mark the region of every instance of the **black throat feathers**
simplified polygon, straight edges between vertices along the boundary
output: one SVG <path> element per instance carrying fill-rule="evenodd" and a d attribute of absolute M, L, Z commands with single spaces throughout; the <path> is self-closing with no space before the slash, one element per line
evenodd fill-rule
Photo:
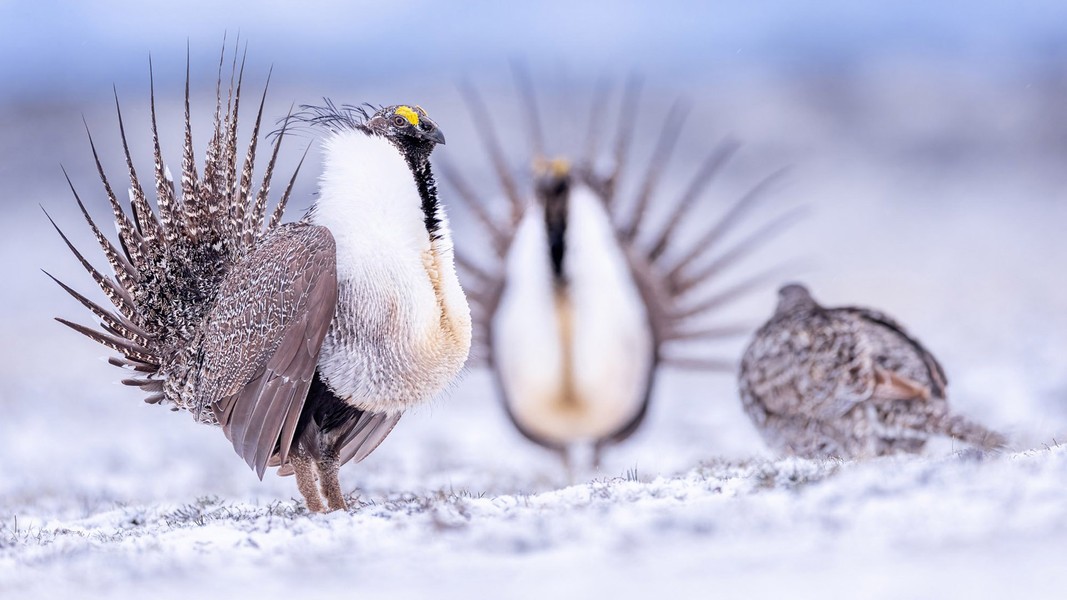
<path fill-rule="evenodd" d="M 390 138 L 400 151 L 412 172 L 421 200 L 421 207 L 424 217 L 424 223 L 431 241 L 439 239 L 440 235 L 441 222 L 436 182 L 433 175 L 429 158 L 435 144 L 430 142 L 405 137 L 405 138 Z"/>
<path fill-rule="evenodd" d="M 566 177 L 548 179 L 540 184 L 539 194 L 543 202 L 546 231 L 548 241 L 553 274 L 557 284 L 565 284 L 564 258 L 566 249 L 566 239 L 567 219 L 569 207 L 569 194 L 570 182 Z"/>

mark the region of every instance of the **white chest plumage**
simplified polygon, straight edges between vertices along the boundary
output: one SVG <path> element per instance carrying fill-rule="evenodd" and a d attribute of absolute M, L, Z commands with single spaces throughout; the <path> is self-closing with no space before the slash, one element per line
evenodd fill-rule
<path fill-rule="evenodd" d="M 618 431 L 638 415 L 645 398 L 652 365 L 653 342 L 646 310 L 602 203 L 587 189 L 580 186 L 572 191 L 569 201 L 563 267 L 568 284 L 562 288 L 554 285 L 543 212 L 538 208 L 529 209 L 520 224 L 507 258 L 507 280 L 501 301 L 492 323 L 494 357 L 510 411 L 522 427 L 557 444 L 599 439 Z"/>
<path fill-rule="evenodd" d="M 325 143 L 324 171 L 320 178 L 320 195 L 311 220 L 330 229 L 336 242 L 339 294 L 337 314 L 323 344 L 318 363 L 320 374 L 334 393 L 354 406 L 375 412 L 396 413 L 433 397 L 455 377 L 467 358 L 471 339 L 470 311 L 454 270 L 451 237 L 443 209 L 437 208 L 441 223 L 436 240 L 431 240 L 426 228 L 419 193 L 411 170 L 397 148 L 383 138 L 356 131 L 346 131 L 332 135 Z"/>

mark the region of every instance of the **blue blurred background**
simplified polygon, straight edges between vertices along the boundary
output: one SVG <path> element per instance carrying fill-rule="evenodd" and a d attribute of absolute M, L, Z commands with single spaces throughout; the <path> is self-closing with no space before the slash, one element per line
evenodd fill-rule
<path fill-rule="evenodd" d="M 808 3 L 774 0 L 762 2 L 577 2 L 559 1 L 508 3 L 480 0 L 458 3 L 409 1 L 379 2 L 311 1 L 216 2 L 205 0 L 170 3 L 109 0 L 89 3 L 46 1 L 0 3 L 3 95 L 23 98 L 42 91 L 95 94 L 92 83 L 118 81 L 142 73 L 146 54 L 153 51 L 162 67 L 181 64 L 181 48 L 189 39 L 196 61 L 209 59 L 223 31 L 239 32 L 251 42 L 258 58 L 275 64 L 288 81 L 302 84 L 348 78 L 371 78 L 380 81 L 414 78 L 447 78 L 497 66 L 502 59 L 517 57 L 540 61 L 561 61 L 586 72 L 617 65 L 702 81 L 753 69 L 790 73 L 807 70 L 859 69 L 885 59 L 945 63 L 976 71 L 1024 78 L 1061 64 L 1067 49 L 1067 6 L 1054 0 L 932 2 L 905 0 L 891 3 L 836 0 Z"/>

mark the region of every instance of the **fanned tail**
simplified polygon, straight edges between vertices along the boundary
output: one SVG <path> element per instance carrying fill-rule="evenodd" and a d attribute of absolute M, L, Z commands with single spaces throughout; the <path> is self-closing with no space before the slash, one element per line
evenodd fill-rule
<path fill-rule="evenodd" d="M 189 59 L 187 55 L 184 107 L 185 118 L 180 192 L 163 157 L 158 130 L 153 73 L 150 59 L 150 106 L 155 204 L 154 210 L 143 189 L 129 147 L 117 93 L 115 98 L 120 137 L 130 182 L 128 209 L 119 201 L 101 163 L 94 140 L 89 134 L 90 149 L 116 225 L 117 244 L 104 235 L 89 213 L 69 177 L 68 182 L 76 202 L 106 258 L 112 274 L 104 274 L 91 264 L 48 215 L 61 238 L 113 305 L 102 307 L 57 278 L 47 275 L 99 319 L 97 329 L 57 317 L 57 321 L 120 354 L 108 362 L 139 374 L 122 382 L 146 391 L 148 403 L 166 402 L 187 409 L 182 391 L 193 382 L 199 324 L 214 300 L 224 275 L 270 230 L 279 226 L 299 165 L 267 222 L 267 200 L 283 134 L 277 136 L 260 182 L 254 182 L 255 159 L 267 88 L 263 91 L 247 151 L 238 150 L 238 122 L 245 61 L 234 53 L 225 104 L 221 93 L 226 52 L 224 43 L 217 82 L 214 128 L 200 172 L 196 166 L 191 123 Z M 196 411 L 202 420 L 211 420 L 211 411 Z"/>

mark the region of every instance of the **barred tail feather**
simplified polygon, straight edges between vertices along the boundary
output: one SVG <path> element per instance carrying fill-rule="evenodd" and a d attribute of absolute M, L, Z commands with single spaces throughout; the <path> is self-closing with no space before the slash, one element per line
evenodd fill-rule
<path fill-rule="evenodd" d="M 117 89 L 114 89 L 116 111 L 122 144 L 130 179 L 129 197 L 135 226 L 145 242 L 145 246 L 150 253 L 158 253 L 162 238 L 162 229 L 149 204 L 136 172 L 128 144 L 118 96 Z"/>
<path fill-rule="evenodd" d="M 140 345 L 147 345 L 153 336 L 123 316 L 109 311 L 88 299 L 46 271 L 43 271 L 46 275 L 89 310 L 102 320 L 101 327 L 108 332 L 122 337 Z"/>
<path fill-rule="evenodd" d="M 240 241 L 239 247 L 243 247 L 250 242 L 251 238 L 246 216 L 250 208 L 253 215 L 259 207 L 260 198 L 265 206 L 266 194 L 251 196 L 250 191 L 253 175 L 258 138 L 271 72 L 268 72 L 267 79 L 265 83 L 241 174 L 237 198 L 231 206 L 233 227 L 231 234 L 237 236 Z M 250 207 L 239 198 L 251 200 L 255 197 L 254 204 Z M 269 179 L 270 171 L 264 178 Z"/>
<path fill-rule="evenodd" d="M 140 277 L 139 273 L 126 256 L 120 253 L 101 231 L 91 217 L 74 187 L 65 169 L 63 169 L 64 176 L 74 196 L 79 208 L 106 256 L 108 261 L 117 277 L 121 286 L 127 290 L 134 291 Z"/>
<path fill-rule="evenodd" d="M 182 216 L 176 204 L 176 195 L 173 181 L 163 159 L 159 139 L 156 112 L 154 86 L 154 73 L 150 57 L 149 63 L 150 77 L 150 110 L 153 147 L 155 182 L 160 227 L 166 245 L 175 244 L 184 226 L 181 222 Z"/>
<path fill-rule="evenodd" d="M 268 231 L 280 225 L 297 177 L 309 150 L 310 150 L 310 145 L 305 150 L 292 175 L 286 187 L 273 212 L 269 223 L 267 227 Z M 269 179 L 265 178 L 263 184 L 264 196 L 269 186 Z M 263 235 L 259 230 L 260 226 L 257 225 L 256 230 L 259 235 Z M 273 167 L 273 158 L 271 162 L 271 167 Z"/>
<path fill-rule="evenodd" d="M 195 191 L 195 201 L 186 207 L 191 210 L 187 216 L 193 222 L 197 241 L 206 238 L 207 243 L 212 243 L 219 233 L 219 228 L 216 216 L 218 209 L 218 197 L 225 192 L 225 185 L 220 182 L 224 171 L 225 156 L 224 149 L 225 123 L 230 118 L 232 98 L 232 75 L 231 79 L 231 92 L 227 100 L 225 120 L 222 111 L 222 101 L 221 90 L 223 69 L 226 51 L 225 40 L 220 58 L 216 86 L 216 104 L 214 116 L 214 132 L 210 139 L 207 147 L 203 175 Z"/>
<path fill-rule="evenodd" d="M 243 221 L 245 191 L 239 188 L 237 172 L 238 156 L 237 129 L 240 101 L 240 93 L 242 88 L 245 59 L 242 57 L 236 88 L 233 87 L 231 74 L 232 104 L 232 115 L 228 112 L 226 116 L 225 147 L 225 156 L 222 182 L 219 188 L 218 201 L 227 203 L 216 208 L 228 217 L 220 222 L 221 228 L 220 234 L 224 237 L 232 240 L 235 233 L 238 229 L 238 222 Z M 234 58 L 236 68 L 236 54 Z"/>
<path fill-rule="evenodd" d="M 139 362 L 139 361 L 123 358 L 109 357 L 108 362 L 114 366 L 124 368 L 143 373 L 154 373 L 158 368 L 157 366 Z"/>
<path fill-rule="evenodd" d="M 100 332 L 62 318 L 56 317 L 57 321 L 107 347 L 120 352 L 127 357 L 146 364 L 159 364 L 159 358 L 148 349 L 122 337 Z"/>
<path fill-rule="evenodd" d="M 191 122 L 190 91 L 190 62 L 189 49 L 187 45 L 187 54 L 184 99 L 184 110 L 185 126 L 183 150 L 181 186 L 182 190 L 181 199 L 181 205 L 177 207 L 181 214 L 181 219 L 183 230 L 186 236 L 192 239 L 196 238 L 195 224 L 190 222 L 188 208 L 196 203 L 196 191 L 199 177 L 197 171 L 193 144 Z"/>
<path fill-rule="evenodd" d="M 243 238 L 250 241 L 262 233 L 262 229 L 265 216 L 268 194 L 282 140 L 285 135 L 292 116 L 292 106 L 289 111 L 273 144 L 271 155 L 265 170 L 262 184 L 255 197 L 255 203 L 244 224 Z M 277 207 L 275 212 L 284 211 L 285 206 L 297 173 L 307 153 L 306 149 L 304 155 L 301 159 Z M 268 230 L 275 225 L 268 225 Z M 275 223 L 273 217 L 270 223 Z"/>
<path fill-rule="evenodd" d="M 46 216 L 67 246 L 90 275 L 112 303 L 125 316 L 132 319 L 137 314 L 135 302 L 129 292 L 121 286 L 116 284 L 109 278 L 100 273 L 75 247 L 46 211 Z"/>
<path fill-rule="evenodd" d="M 102 182 L 113 212 L 120 244 L 128 260 L 138 269 L 147 264 L 147 254 L 142 237 L 124 211 L 106 176 L 90 131 L 87 124 L 85 124 L 86 132 L 97 170 Z"/>

